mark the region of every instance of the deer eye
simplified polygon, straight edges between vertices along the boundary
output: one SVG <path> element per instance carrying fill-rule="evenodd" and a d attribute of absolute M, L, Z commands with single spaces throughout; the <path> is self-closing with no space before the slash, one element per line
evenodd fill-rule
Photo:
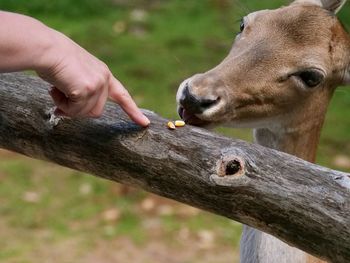
<path fill-rule="evenodd" d="M 302 71 L 297 73 L 296 75 L 307 87 L 312 88 L 317 86 L 322 82 L 324 78 L 324 74 L 318 70 L 314 69 L 307 69 L 309 70 Z"/>
<path fill-rule="evenodd" d="M 243 32 L 245 27 L 244 19 L 243 18 L 240 22 L 240 32 Z"/>

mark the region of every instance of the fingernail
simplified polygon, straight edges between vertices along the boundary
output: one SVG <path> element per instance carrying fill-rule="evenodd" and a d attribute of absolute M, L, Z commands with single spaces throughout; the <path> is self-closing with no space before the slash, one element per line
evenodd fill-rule
<path fill-rule="evenodd" d="M 149 126 L 150 122 L 150 121 L 144 114 L 142 120 L 143 124 L 144 128 L 145 127 Z"/>

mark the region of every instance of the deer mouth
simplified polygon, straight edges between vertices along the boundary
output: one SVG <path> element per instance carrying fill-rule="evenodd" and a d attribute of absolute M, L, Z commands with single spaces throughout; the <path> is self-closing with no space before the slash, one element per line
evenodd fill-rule
<path fill-rule="evenodd" d="M 178 109 L 178 113 L 181 118 L 188 124 L 196 126 L 203 127 L 207 126 L 211 123 L 210 122 L 203 120 L 196 116 L 197 115 L 190 112 L 190 111 L 181 106 L 179 106 Z"/>

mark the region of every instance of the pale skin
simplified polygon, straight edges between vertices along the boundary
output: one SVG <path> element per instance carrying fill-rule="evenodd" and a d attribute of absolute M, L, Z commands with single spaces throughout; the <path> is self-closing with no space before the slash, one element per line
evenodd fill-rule
<path fill-rule="evenodd" d="M 120 82 L 113 75 L 106 64 L 105 64 L 63 34 L 52 29 L 35 19 L 27 16 L 6 12 L 0 11 L 0 34 L 1 38 L 0 45 L 0 72 L 9 72 L 27 70 L 32 70 L 36 71 L 38 75 L 50 83 L 53 87 L 49 92 L 57 108 L 56 113 L 62 115 L 72 117 L 99 117 L 103 113 L 104 107 L 108 98 L 119 104 L 134 122 L 144 127 L 148 126 L 150 121 L 140 110 L 132 99 L 128 92 Z"/>

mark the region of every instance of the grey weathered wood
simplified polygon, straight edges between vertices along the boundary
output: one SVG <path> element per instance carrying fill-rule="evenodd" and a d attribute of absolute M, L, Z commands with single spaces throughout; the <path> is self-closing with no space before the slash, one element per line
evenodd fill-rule
<path fill-rule="evenodd" d="M 310 253 L 334 262 L 350 262 L 350 175 L 311 164 L 295 157 L 256 145 L 223 137 L 199 128 L 188 126 L 173 131 L 166 128 L 166 120 L 149 112 L 145 112 L 153 122 L 148 129 L 141 128 L 131 122 L 116 104 L 108 104 L 104 115 L 99 119 L 63 119 L 55 127 L 49 120 L 50 116 L 49 111 L 53 106 L 47 91 L 48 85 L 40 79 L 18 74 L 0 74 L 0 147 L 40 159 L 46 160 L 122 183 L 140 187 L 146 190 L 244 223 L 274 235 L 293 245 Z"/>

